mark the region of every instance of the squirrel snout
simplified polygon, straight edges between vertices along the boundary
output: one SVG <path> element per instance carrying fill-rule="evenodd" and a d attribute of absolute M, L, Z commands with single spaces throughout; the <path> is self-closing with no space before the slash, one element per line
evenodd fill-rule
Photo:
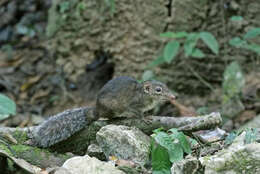
<path fill-rule="evenodd" d="M 176 95 L 170 94 L 169 97 L 170 100 L 176 100 L 178 97 Z"/>

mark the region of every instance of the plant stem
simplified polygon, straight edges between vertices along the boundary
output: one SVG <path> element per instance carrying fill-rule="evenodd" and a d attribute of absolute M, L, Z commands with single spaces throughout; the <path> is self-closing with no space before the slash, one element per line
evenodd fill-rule
<path fill-rule="evenodd" d="M 211 83 L 209 83 L 200 76 L 187 62 L 187 66 L 188 68 L 198 79 L 200 81 L 212 91 L 214 91 L 214 89 L 212 85 L 209 84 Z"/>

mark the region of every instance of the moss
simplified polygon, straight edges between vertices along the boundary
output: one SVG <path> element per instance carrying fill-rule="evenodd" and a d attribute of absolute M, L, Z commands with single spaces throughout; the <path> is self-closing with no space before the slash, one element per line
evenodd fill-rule
<path fill-rule="evenodd" d="M 240 173 L 242 171 L 247 171 L 248 174 L 254 174 L 256 169 L 257 165 L 254 164 L 254 160 L 248 157 L 250 156 L 244 151 L 238 151 L 233 155 L 231 160 L 227 161 L 224 165 L 225 166 L 221 166 L 218 168 L 216 168 L 216 171 L 219 172 L 224 172 L 228 170 L 232 170 L 238 172 L 236 173 Z M 248 166 L 252 166 L 249 170 Z"/>
<path fill-rule="evenodd" d="M 8 159 L 7 160 L 8 170 L 15 173 L 16 170 L 15 165 L 15 164 L 12 160 Z"/>
<path fill-rule="evenodd" d="M 46 34 L 49 38 L 55 35 L 55 34 L 62 26 L 69 25 L 67 22 L 69 17 L 76 16 L 80 16 L 79 14 L 83 7 L 85 8 L 85 5 L 82 5 L 85 3 L 78 3 L 78 0 L 70 1 L 58 0 L 54 0 L 51 7 L 48 12 L 48 23 L 46 29 Z M 77 25 L 71 25 L 71 27 L 77 27 Z"/>
<path fill-rule="evenodd" d="M 57 155 L 59 158 L 65 161 L 68 159 L 73 157 L 75 155 L 69 154 L 61 154 Z"/>
<path fill-rule="evenodd" d="M 41 166 L 43 161 L 46 160 L 50 159 L 54 157 L 60 158 L 60 159 L 64 161 L 72 157 L 74 155 L 70 155 L 58 154 L 54 155 L 54 154 L 45 149 L 35 148 L 37 147 L 32 147 L 24 145 L 13 145 L 12 148 L 15 152 L 17 157 L 19 158 L 21 157 L 28 162 L 34 165 Z"/>
<path fill-rule="evenodd" d="M 23 153 L 32 149 L 31 147 L 23 145 L 12 145 L 11 147 L 14 151 L 17 156 L 18 156 L 22 153 Z"/>
<path fill-rule="evenodd" d="M 60 17 L 61 18 L 56 9 L 58 8 L 58 4 L 60 3 L 60 0 L 54 0 L 51 7 L 48 12 L 48 23 L 46 29 L 46 33 L 47 37 L 51 37 L 57 32 L 61 25 L 61 21 Z"/>
<path fill-rule="evenodd" d="M 33 154 L 33 158 L 37 159 L 38 157 L 38 160 L 41 160 L 39 161 L 44 160 L 44 157 L 42 155 L 42 149 L 36 148 L 33 150 L 32 156 Z M 46 159 L 48 159 L 50 155 L 49 151 L 47 154 L 46 152 L 43 154 L 46 154 L 45 158 L 46 156 L 45 160 Z"/>
<path fill-rule="evenodd" d="M 137 169 L 126 166 L 121 166 L 117 167 L 118 169 L 128 174 L 138 174 L 142 171 L 139 170 L 139 172 Z"/>
<path fill-rule="evenodd" d="M 4 144 L 0 142 L 0 150 L 2 150 L 6 152 L 7 153 L 9 154 L 7 155 L 12 155 L 12 154 L 7 146 L 7 145 Z"/>
<path fill-rule="evenodd" d="M 19 131 L 17 128 L 13 135 L 14 137 L 18 142 L 19 143 L 24 143 L 27 139 L 28 141 L 28 136 L 26 131 Z"/>

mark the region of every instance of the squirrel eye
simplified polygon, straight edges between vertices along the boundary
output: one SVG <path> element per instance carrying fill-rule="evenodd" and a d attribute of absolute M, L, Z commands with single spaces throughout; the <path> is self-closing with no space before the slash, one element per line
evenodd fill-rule
<path fill-rule="evenodd" d="M 162 90 L 162 88 L 160 87 L 156 87 L 155 89 L 157 93 L 160 93 Z"/>

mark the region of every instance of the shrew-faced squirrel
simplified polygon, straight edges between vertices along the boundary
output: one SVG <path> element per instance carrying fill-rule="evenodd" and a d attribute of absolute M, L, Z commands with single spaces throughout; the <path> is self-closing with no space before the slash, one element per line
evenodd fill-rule
<path fill-rule="evenodd" d="M 48 147 L 52 145 L 68 138 L 75 133 L 99 118 L 102 117 L 111 119 L 117 117 L 143 117 L 144 112 L 152 109 L 159 103 L 163 101 L 176 99 L 175 97 L 170 91 L 165 84 L 158 81 L 152 80 L 145 81 L 141 83 L 130 77 L 122 76 L 113 79 L 108 82 L 98 93 L 96 103 L 96 107 L 90 108 L 81 108 L 65 111 L 50 118 L 41 124 L 35 127 L 32 131 L 30 144 L 35 145 L 41 147 Z"/>

